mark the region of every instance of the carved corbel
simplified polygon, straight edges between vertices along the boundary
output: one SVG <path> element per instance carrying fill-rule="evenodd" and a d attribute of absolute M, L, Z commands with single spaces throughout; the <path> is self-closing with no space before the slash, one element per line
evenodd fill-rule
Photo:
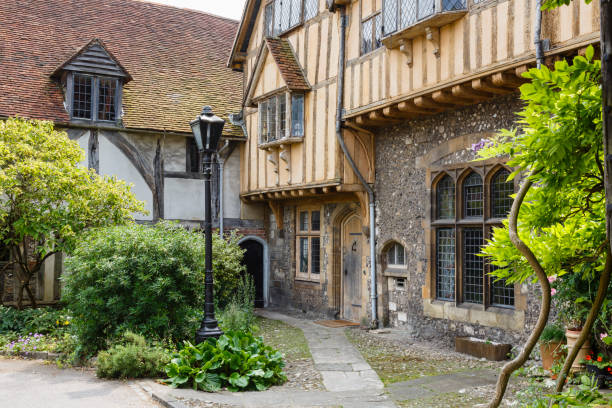
<path fill-rule="evenodd" d="M 425 29 L 426 33 L 426 38 L 433 46 L 434 50 L 434 54 L 438 59 L 440 56 L 440 49 L 439 32 L 439 28 L 426 27 Z"/>
<path fill-rule="evenodd" d="M 280 146 L 279 155 L 279 159 L 285 162 L 285 168 L 288 173 L 288 179 L 287 183 L 291 185 L 291 161 L 290 150 L 289 146 L 282 145 Z"/>
<path fill-rule="evenodd" d="M 412 40 L 402 39 L 400 39 L 399 42 L 400 46 L 399 47 L 399 51 L 403 53 L 406 57 L 406 64 L 410 67 L 412 67 L 413 63 L 413 49 Z"/>
<path fill-rule="evenodd" d="M 271 151 L 271 152 L 267 154 L 267 160 L 274 165 L 273 170 L 276 175 L 276 180 L 275 184 L 278 186 L 280 184 L 279 175 L 279 165 L 278 160 L 276 156 L 276 151 Z"/>
<path fill-rule="evenodd" d="M 269 206 L 275 218 L 277 227 L 279 231 L 284 229 L 284 222 L 283 217 L 284 213 L 283 211 L 283 207 L 280 202 L 276 201 L 268 201 Z"/>

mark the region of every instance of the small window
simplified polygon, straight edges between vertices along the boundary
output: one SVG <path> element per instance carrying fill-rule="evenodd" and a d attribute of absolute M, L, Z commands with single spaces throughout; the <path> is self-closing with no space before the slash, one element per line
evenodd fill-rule
<path fill-rule="evenodd" d="M 468 218 L 477 217 L 483 217 L 483 185 L 481 176 L 474 172 L 471 172 L 465 179 L 463 184 L 464 202 L 464 217 Z"/>
<path fill-rule="evenodd" d="M 512 180 L 508 182 L 508 177 L 510 176 L 510 172 L 505 169 L 500 169 L 493 177 L 491 181 L 491 215 L 495 218 L 505 218 L 510 211 L 513 201 L 511 196 L 514 192 L 514 184 Z"/>
<path fill-rule="evenodd" d="M 68 88 L 72 87 L 72 93 L 70 97 L 72 101 L 71 108 L 71 119 L 115 122 L 118 114 L 119 96 L 119 83 L 118 79 L 79 74 L 70 74 L 68 82 L 71 84 Z"/>
<path fill-rule="evenodd" d="M 200 164 L 201 166 L 201 159 L 199 151 L 196 143 L 194 139 L 187 137 L 186 140 L 186 172 L 197 173 L 201 171 Z"/>
<path fill-rule="evenodd" d="M 115 105 L 116 91 L 117 81 L 113 79 L 106 79 L 100 78 L 99 81 L 98 113 L 98 119 L 105 121 L 115 121 L 115 114 L 116 110 Z"/>
<path fill-rule="evenodd" d="M 405 258 L 405 249 L 401 244 L 397 243 L 393 243 L 390 247 L 387 252 L 387 262 L 388 266 L 404 267 L 406 265 Z"/>
<path fill-rule="evenodd" d="M 304 94 L 292 94 L 291 103 L 292 108 L 291 113 L 291 136 L 296 137 L 300 137 L 304 136 Z"/>
<path fill-rule="evenodd" d="M 291 94 L 291 104 L 289 108 L 288 101 L 289 94 L 285 93 L 281 93 L 259 102 L 259 123 L 260 143 L 267 143 L 276 141 L 284 138 L 288 136 L 287 126 L 291 126 L 291 137 L 302 137 L 304 134 L 304 94 Z"/>
<path fill-rule="evenodd" d="M 320 210 L 316 209 L 299 209 L 297 213 L 296 242 L 297 246 L 296 275 L 297 279 L 319 281 L 320 271 Z"/>
<path fill-rule="evenodd" d="M 364 55 L 374 50 L 379 48 L 382 44 L 382 15 L 379 13 L 362 22 L 361 29 L 362 42 L 361 49 L 361 54 Z"/>
<path fill-rule="evenodd" d="M 455 184 L 450 176 L 446 175 L 437 183 L 436 188 L 437 219 L 455 219 Z"/>
<path fill-rule="evenodd" d="M 92 119 L 92 90 L 93 76 L 78 75 L 74 75 L 73 92 L 73 100 L 72 117 L 80 119 Z"/>

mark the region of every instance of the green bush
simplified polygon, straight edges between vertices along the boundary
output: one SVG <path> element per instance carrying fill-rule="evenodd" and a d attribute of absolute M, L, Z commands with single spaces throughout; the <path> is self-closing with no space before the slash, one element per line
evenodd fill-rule
<path fill-rule="evenodd" d="M 250 275 L 246 274 L 239 280 L 236 292 L 236 294 L 225 308 L 220 315 L 220 324 L 225 331 L 252 331 L 255 320 L 254 312 L 255 290 L 254 280 Z"/>
<path fill-rule="evenodd" d="M 164 366 L 170 361 L 170 354 L 161 348 L 148 346 L 143 336 L 141 336 L 128 331 L 124 333 L 119 343 L 114 345 L 109 349 L 98 354 L 96 375 L 101 378 L 131 378 L 158 377 L 164 375 Z"/>
<path fill-rule="evenodd" d="M 68 312 L 62 309 L 56 309 L 49 307 L 42 307 L 34 309 L 29 308 L 21 310 L 0 305 L 0 333 L 13 332 L 24 334 L 32 333 L 45 334 L 56 334 L 61 335 L 69 329 L 71 319 Z"/>
<path fill-rule="evenodd" d="M 565 342 L 565 332 L 564 328 L 558 325 L 553 324 L 549 324 L 543 330 L 539 340 L 543 343 L 556 342 Z"/>
<path fill-rule="evenodd" d="M 195 346 L 186 341 L 184 347 L 174 355 L 170 363 L 164 368 L 169 379 L 167 382 L 173 387 L 185 386 L 189 385 L 196 389 L 213 392 L 225 387 L 231 391 L 258 390 L 264 390 L 275 384 L 281 384 L 287 379 L 282 372 L 284 365 L 281 353 L 263 344 L 263 339 L 255 337 L 249 333 L 229 331 L 218 339 L 212 338 Z"/>
<path fill-rule="evenodd" d="M 159 339 L 168 339 L 175 342 L 192 336 L 202 309 L 204 292 L 204 237 L 198 232 L 190 231 L 174 223 L 161 222 L 153 226 L 139 225 L 121 226 L 92 230 L 84 235 L 76 249 L 66 262 L 65 285 L 62 297 L 75 317 L 73 323 L 84 352 L 89 353 L 105 348 L 109 341 L 128 330 Z M 213 243 L 216 293 L 228 295 L 234 291 L 243 269 L 240 263 L 242 252 L 234 236 L 227 242 L 214 235 Z"/>

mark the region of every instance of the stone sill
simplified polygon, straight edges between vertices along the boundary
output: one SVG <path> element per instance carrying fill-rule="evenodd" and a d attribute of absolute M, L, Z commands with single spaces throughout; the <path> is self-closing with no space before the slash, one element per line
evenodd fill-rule
<path fill-rule="evenodd" d="M 407 269 L 395 268 L 388 268 L 384 270 L 383 275 L 383 276 L 388 277 L 408 278 L 408 271 Z"/>
<path fill-rule="evenodd" d="M 423 299 L 423 309 L 424 315 L 433 318 L 444 319 L 467 323 L 479 324 L 485 326 L 501 328 L 507 330 L 520 331 L 524 330 L 525 312 L 513 309 L 497 307 L 489 307 L 486 309 L 481 305 L 475 305 L 463 304 L 458 306 L 451 302 L 447 302 L 430 299 Z"/>
<path fill-rule="evenodd" d="M 302 143 L 305 137 L 299 137 L 293 136 L 291 137 L 286 137 L 269 142 L 264 143 L 260 143 L 258 146 L 259 149 L 268 150 L 277 147 L 283 148 L 283 146 L 298 143 Z"/>

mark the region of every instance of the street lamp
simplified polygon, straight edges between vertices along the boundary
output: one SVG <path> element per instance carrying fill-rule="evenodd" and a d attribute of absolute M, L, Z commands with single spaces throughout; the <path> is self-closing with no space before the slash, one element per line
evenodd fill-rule
<path fill-rule="evenodd" d="M 196 333 L 196 345 L 211 337 L 217 338 L 224 333 L 219 328 L 214 314 L 213 291 L 212 250 L 212 224 L 211 201 L 211 176 L 212 156 L 217 150 L 225 121 L 213 114 L 210 106 L 204 106 L 201 114 L 194 120 L 189 122 L 200 154 L 203 154 L 203 170 L 205 190 L 205 296 L 204 318 L 201 323 L 201 326 Z"/>

